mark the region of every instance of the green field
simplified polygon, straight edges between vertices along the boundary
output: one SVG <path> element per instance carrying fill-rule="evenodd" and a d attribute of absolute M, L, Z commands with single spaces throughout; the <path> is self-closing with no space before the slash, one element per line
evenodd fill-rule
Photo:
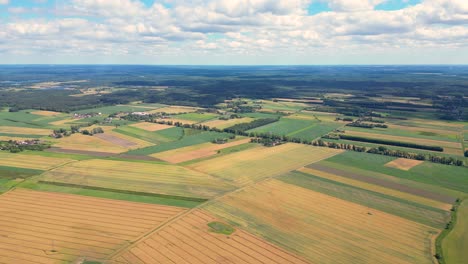
<path fill-rule="evenodd" d="M 437 228 L 444 227 L 449 218 L 449 212 L 402 199 L 363 189 L 304 173 L 295 171 L 284 175 L 277 179 L 284 182 L 319 192 L 349 201 L 392 214 L 417 222 Z"/>
<path fill-rule="evenodd" d="M 357 131 L 377 134 L 398 136 L 409 137 L 419 138 L 433 140 L 437 140 L 455 142 L 459 142 L 460 140 L 457 132 L 453 132 L 445 134 L 432 133 L 428 132 L 420 131 L 421 132 L 398 129 L 392 128 L 392 125 L 389 125 L 389 128 L 377 128 L 369 129 L 357 127 L 351 127 L 349 126 L 345 127 L 345 130 Z"/>
<path fill-rule="evenodd" d="M 308 120 L 293 119 L 285 118 L 281 118 L 279 121 L 259 127 L 246 131 L 248 132 L 271 133 L 275 135 L 287 135 L 295 132 L 299 132 L 309 128 L 318 124 L 314 121 Z"/>
<path fill-rule="evenodd" d="M 147 155 L 183 147 L 209 142 L 215 139 L 220 138 L 228 138 L 233 135 L 228 133 L 208 132 L 202 132 L 194 135 L 186 136 L 179 140 L 170 142 L 162 143 L 160 145 L 152 146 L 127 152 L 128 154 L 139 155 Z"/>
<path fill-rule="evenodd" d="M 116 105 L 114 106 L 107 106 L 103 107 L 86 109 L 78 111 L 75 112 L 80 113 L 102 113 L 103 115 L 107 115 L 120 112 L 143 112 L 152 110 L 145 107 L 140 107 L 137 105 Z"/>
<path fill-rule="evenodd" d="M 468 200 L 465 200 L 459 205 L 457 213 L 456 223 L 454 227 L 446 237 L 442 240 L 442 244 L 443 256 L 446 264 L 453 264 L 464 263 L 468 258 L 468 250 L 467 252 L 468 244 Z"/>
<path fill-rule="evenodd" d="M 130 126 L 125 126 L 112 130 L 119 133 L 146 141 L 157 144 L 160 143 L 172 141 L 182 137 L 183 133 L 183 129 L 179 127 L 170 128 L 158 131 L 153 132 L 134 127 Z"/>
<path fill-rule="evenodd" d="M 173 116 L 176 117 L 174 118 L 180 119 L 192 121 L 201 122 L 216 118 L 218 115 L 210 113 L 184 113 L 186 114 L 181 114 Z"/>
<path fill-rule="evenodd" d="M 18 187 L 41 191 L 57 192 L 96 197 L 112 199 L 146 203 L 158 204 L 191 208 L 192 208 L 200 204 L 200 202 L 184 200 L 174 198 L 170 198 L 151 196 L 147 196 L 127 193 L 123 193 L 108 191 L 96 190 L 80 188 L 61 186 L 31 182 L 26 182 L 24 183 L 20 183 Z"/>
<path fill-rule="evenodd" d="M 457 191 L 468 193 L 468 177 L 466 177 L 466 168 L 464 167 L 451 166 L 427 162 L 417 166 L 408 171 L 401 170 L 383 166 L 396 158 L 393 157 L 348 151 L 341 154 L 323 161 L 323 164 L 329 166 L 339 168 L 342 166 L 354 167 L 378 173 L 382 173 L 396 177 L 433 185 L 438 186 Z"/>
<path fill-rule="evenodd" d="M 48 123 L 52 122 L 57 121 L 68 117 L 68 115 L 64 114 L 57 116 L 42 116 L 29 113 L 36 110 L 23 110 L 18 112 L 14 112 L 0 111 L 0 126 L 11 126 L 33 128 L 47 128 L 54 127 Z"/>

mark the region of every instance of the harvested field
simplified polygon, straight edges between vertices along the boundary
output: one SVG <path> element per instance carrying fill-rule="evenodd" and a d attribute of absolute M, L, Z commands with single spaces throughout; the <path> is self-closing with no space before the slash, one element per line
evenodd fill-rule
<path fill-rule="evenodd" d="M 267 240 L 299 254 L 303 256 L 313 263 L 351 263 L 390 263 L 432 263 L 431 244 L 431 238 L 437 230 L 430 227 L 370 208 L 276 180 L 267 180 L 226 196 L 213 203 L 208 204 L 202 208 L 217 216 L 239 225 L 249 231 L 254 232 Z"/>
<path fill-rule="evenodd" d="M 0 152 L 0 165 L 5 166 L 23 168 L 32 169 L 47 170 L 57 166 L 63 165 L 63 164 L 74 161 L 73 159 L 59 158 L 47 157 L 36 155 L 27 155 L 14 153 L 10 153 Z"/>
<path fill-rule="evenodd" d="M 396 190 L 419 196 L 438 201 L 451 204 L 455 201 L 455 198 L 445 195 L 428 191 L 423 189 L 419 189 L 396 183 L 384 180 L 366 176 L 330 167 L 317 164 L 311 164 L 306 167 L 312 169 L 321 171 L 332 174 L 339 175 L 339 176 L 361 181 Z"/>
<path fill-rule="evenodd" d="M 385 165 L 385 166 L 399 169 L 408 171 L 409 170 L 414 167 L 423 163 L 424 161 L 401 158 L 398 158 L 386 164 Z"/>
<path fill-rule="evenodd" d="M 60 153 L 73 154 L 86 155 L 98 157 L 103 157 L 114 156 L 115 154 L 116 153 L 104 152 L 90 151 L 78 150 L 68 149 L 64 149 L 54 147 L 44 150 L 48 152 Z"/>
<path fill-rule="evenodd" d="M 194 124 L 199 122 L 199 121 L 183 119 L 178 118 L 174 117 L 169 117 L 171 118 L 159 119 L 155 121 L 158 122 L 162 121 L 166 122 L 170 121 L 174 123 L 177 122 L 184 124 Z"/>
<path fill-rule="evenodd" d="M 196 163 L 189 166 L 198 171 L 202 171 L 222 178 L 233 183 L 238 186 L 245 185 L 259 180 L 263 178 L 282 174 L 289 171 L 294 170 L 306 165 L 335 155 L 343 151 L 328 148 L 314 147 L 300 144 L 288 143 L 274 147 L 260 147 L 247 150 Z"/>
<path fill-rule="evenodd" d="M 121 247 L 180 213 L 184 211 L 182 208 L 87 197 L 83 196 L 34 191 L 22 189 L 16 189 L 0 196 L 0 260 L 10 263 L 70 263 L 81 258 L 100 260 L 104 259 Z"/>
<path fill-rule="evenodd" d="M 29 135 L 40 135 L 45 136 L 51 134 L 52 131 L 48 129 L 32 128 L 22 127 L 4 126 L 0 126 L 0 133 L 12 134 Z"/>
<path fill-rule="evenodd" d="M 42 180 L 50 182 L 97 187 L 146 193 L 199 198 L 209 198 L 228 190 L 233 189 L 230 185 L 216 178 L 201 172 L 194 171 L 183 167 L 165 164 L 93 159 L 94 160 L 86 160 L 70 164 L 48 172 L 43 175 Z"/>
<path fill-rule="evenodd" d="M 132 124 L 131 126 L 139 128 L 148 131 L 152 131 L 150 132 L 162 130 L 169 128 L 172 128 L 173 126 L 162 124 L 153 123 L 145 122 L 139 122 L 141 123 Z"/>
<path fill-rule="evenodd" d="M 161 113 L 163 112 L 169 114 L 174 114 L 185 113 L 196 112 L 199 108 L 192 107 L 178 106 L 168 106 L 166 107 L 160 108 L 152 111 L 149 113 Z"/>
<path fill-rule="evenodd" d="M 173 150 L 157 153 L 150 155 L 150 156 L 166 161 L 173 163 L 179 163 L 191 160 L 207 157 L 217 154 L 217 151 L 223 149 L 243 144 L 250 142 L 250 138 L 246 138 L 244 139 L 238 140 L 230 142 L 223 144 L 215 144 L 210 142 L 197 145 L 180 148 Z"/>
<path fill-rule="evenodd" d="M 83 151 L 100 152 L 117 153 L 121 153 L 129 150 L 126 148 L 112 143 L 95 136 L 91 136 L 79 134 L 73 134 L 70 136 L 61 138 L 56 141 L 57 143 L 52 146 L 64 149 Z"/>
<path fill-rule="evenodd" d="M 43 116 L 54 116 L 62 114 L 63 113 L 51 111 L 34 111 L 30 113 L 33 114 Z"/>
<path fill-rule="evenodd" d="M 68 123 L 70 123 L 75 121 L 78 119 L 65 119 L 61 120 L 55 121 L 48 123 L 55 126 L 62 126 Z"/>
<path fill-rule="evenodd" d="M 386 195 L 413 202 L 449 211 L 452 207 L 452 204 L 438 201 L 413 194 L 371 183 L 364 181 L 358 180 L 348 177 L 326 172 L 322 170 L 318 170 L 306 167 L 305 167 L 298 170 L 298 171 L 318 177 L 341 183 L 374 192 Z"/>
<path fill-rule="evenodd" d="M 111 143 L 125 148 L 129 148 L 133 147 L 137 145 L 136 143 L 132 142 L 116 136 L 108 134 L 109 133 L 101 133 L 103 134 L 99 134 L 93 135 L 96 137 L 102 139 Z"/>
<path fill-rule="evenodd" d="M 242 118 L 238 118 L 226 120 L 220 120 L 220 119 L 208 121 L 201 124 L 211 127 L 214 127 L 220 129 L 228 128 L 237 124 L 244 123 L 248 123 L 254 120 L 253 118 L 248 117 L 244 117 Z"/>
<path fill-rule="evenodd" d="M 220 221 L 202 210 L 195 210 L 164 227 L 114 258 L 117 262 L 126 263 L 199 263 L 290 263 L 304 264 L 308 262 L 286 251 L 260 238 L 239 229 L 230 235 L 219 234 L 209 231 L 208 222 Z"/>

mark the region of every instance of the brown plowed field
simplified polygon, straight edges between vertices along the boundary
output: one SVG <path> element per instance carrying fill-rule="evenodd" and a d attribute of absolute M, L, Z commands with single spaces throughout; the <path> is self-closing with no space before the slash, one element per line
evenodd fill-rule
<path fill-rule="evenodd" d="M 230 235 L 219 234 L 209 231 L 208 223 L 219 220 L 200 210 L 195 210 L 161 229 L 149 237 L 115 257 L 115 261 L 119 262 L 130 263 L 217 263 L 307 263 L 306 261 L 269 243 L 242 230 L 237 230 Z"/>
<path fill-rule="evenodd" d="M 33 191 L 22 189 L 16 189 L 0 196 L 0 263 L 58 263 L 71 262 L 79 258 L 104 259 L 114 251 L 185 210 L 181 208 L 120 201 L 66 194 Z"/>

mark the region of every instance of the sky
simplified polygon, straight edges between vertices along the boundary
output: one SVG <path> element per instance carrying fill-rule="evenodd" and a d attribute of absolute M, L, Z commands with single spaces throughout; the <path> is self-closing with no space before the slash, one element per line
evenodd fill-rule
<path fill-rule="evenodd" d="M 155 64 L 200 65 L 303 65 L 350 64 L 468 64 L 468 0 L 145 0 L 0 0 L 0 64 Z"/>

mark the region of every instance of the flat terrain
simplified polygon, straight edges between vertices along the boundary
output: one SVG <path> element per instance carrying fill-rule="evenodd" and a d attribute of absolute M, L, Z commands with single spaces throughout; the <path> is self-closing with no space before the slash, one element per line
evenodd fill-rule
<path fill-rule="evenodd" d="M 0 165 L 14 167 L 31 169 L 46 170 L 74 161 L 74 159 L 49 157 L 37 155 L 31 155 L 19 154 L 0 152 Z"/>
<path fill-rule="evenodd" d="M 347 263 L 351 262 L 358 263 L 432 263 L 430 238 L 436 231 L 435 229 L 412 221 L 340 199 L 275 180 L 267 180 L 236 192 L 204 207 L 209 212 L 259 235 L 266 239 L 302 255 L 313 263 Z"/>
<path fill-rule="evenodd" d="M 253 118 L 248 117 L 245 117 L 241 118 L 237 118 L 226 120 L 221 120 L 219 119 L 207 121 L 201 124 L 211 127 L 214 127 L 220 129 L 229 128 L 227 127 L 233 126 L 237 124 L 244 123 L 248 123 L 254 120 Z"/>
<path fill-rule="evenodd" d="M 403 158 L 399 158 L 394 160 L 389 162 L 390 163 L 385 164 L 385 166 L 399 169 L 407 171 L 414 167 L 423 163 L 423 161 L 407 159 Z"/>
<path fill-rule="evenodd" d="M 184 209 L 174 207 L 118 201 L 91 197 L 16 189 L 0 196 L 0 258 L 1 262 L 12 263 L 68 263 L 86 258 L 99 260 L 105 258 L 124 245 L 182 212 Z"/>
<path fill-rule="evenodd" d="M 301 258 L 285 251 L 282 249 L 260 238 L 246 232 L 240 229 L 235 230 L 231 235 L 220 234 L 210 231 L 208 224 L 219 220 L 204 211 L 199 210 L 195 210 L 158 230 L 146 239 L 141 241 L 124 252 L 115 257 L 115 260 L 120 263 L 130 263 L 135 264 L 145 263 L 149 264 L 154 263 L 267 263 L 292 263 L 303 264 L 308 263 Z"/>
<path fill-rule="evenodd" d="M 468 257 L 468 253 L 466 249 L 468 248 L 468 200 L 464 200 L 458 208 L 456 224 L 454 228 L 450 232 L 443 240 L 442 243 L 443 254 L 447 264 L 452 264 L 463 263 Z"/>
<path fill-rule="evenodd" d="M 158 163 L 105 160 L 93 159 L 72 163 L 54 170 L 48 171 L 42 178 L 43 181 L 78 185 L 148 193 L 175 196 L 206 198 L 211 197 L 233 188 L 221 180 L 207 174 L 182 167 L 173 165 Z"/>
<path fill-rule="evenodd" d="M 166 161 L 173 163 L 179 163 L 188 161 L 196 159 L 209 157 L 217 154 L 217 151 L 227 148 L 236 146 L 244 144 L 250 142 L 250 138 L 243 139 L 237 140 L 222 144 L 208 143 L 204 143 L 192 146 L 185 147 L 179 148 L 172 150 L 161 152 L 150 155 L 153 157 Z"/>
<path fill-rule="evenodd" d="M 284 173 L 335 155 L 343 151 L 325 148 L 321 148 L 298 144 L 288 143 L 274 147 L 258 147 L 235 153 L 203 161 L 188 166 L 198 171 L 202 171 L 212 175 L 220 177 L 238 186 L 242 186 L 259 180 L 266 177 L 270 177 Z"/>
<path fill-rule="evenodd" d="M 131 126 L 135 127 L 149 131 L 157 131 L 162 130 L 173 127 L 168 125 L 155 123 L 143 122 L 139 122 L 141 123 L 132 124 Z"/>

